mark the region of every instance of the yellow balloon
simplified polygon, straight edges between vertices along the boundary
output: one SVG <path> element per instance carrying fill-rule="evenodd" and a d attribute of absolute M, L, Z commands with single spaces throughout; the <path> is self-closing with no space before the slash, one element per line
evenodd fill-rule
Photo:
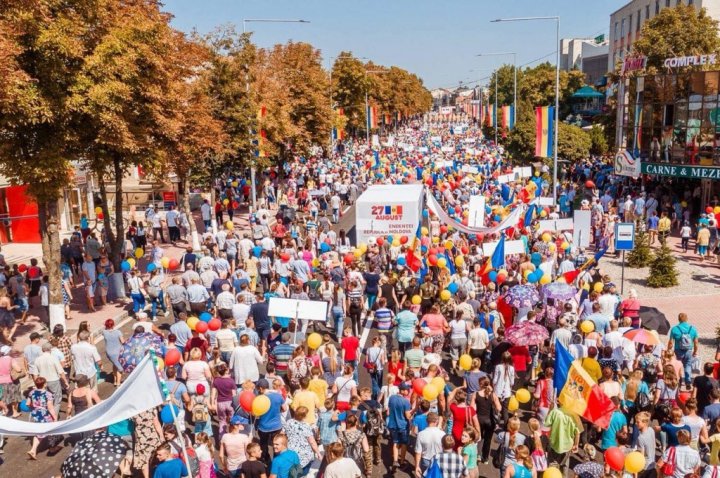
<path fill-rule="evenodd" d="M 362 250 L 358 249 L 355 249 L 353 253 L 356 258 L 360 258 L 363 254 Z"/>
<path fill-rule="evenodd" d="M 427 384 L 423 389 L 422 394 L 424 399 L 431 401 L 435 400 L 438 396 L 440 392 L 440 391 L 435 385 L 431 384 Z"/>
<path fill-rule="evenodd" d="M 557 278 L 556 282 L 561 283 L 567 283 L 565 278 L 561 276 Z"/>
<path fill-rule="evenodd" d="M 394 239 L 392 243 L 392 246 L 395 247 L 400 247 L 401 245 L 401 243 L 399 239 Z"/>
<path fill-rule="evenodd" d="M 561 249 L 565 250 L 569 248 L 570 245 L 569 244 L 567 241 L 565 241 L 560 245 Z"/>
<path fill-rule="evenodd" d="M 437 266 L 441 268 L 445 268 L 447 265 L 447 260 L 443 257 L 442 257 L 437 260 Z"/>
<path fill-rule="evenodd" d="M 602 282 L 596 282 L 593 287 L 593 290 L 598 293 L 602 292 L 603 288 L 604 287 Z"/>
<path fill-rule="evenodd" d="M 412 304 L 417 305 L 419 305 L 420 304 L 422 300 L 420 295 L 414 295 L 411 300 Z"/>
<path fill-rule="evenodd" d="M 720 206 L 715 206 L 713 212 L 715 214 L 720 214 Z"/>
<path fill-rule="evenodd" d="M 470 369 L 472 365 L 472 358 L 471 356 L 467 354 L 463 354 L 459 359 L 458 364 L 460 368 L 466 371 L 470 370 Z"/>
<path fill-rule="evenodd" d="M 464 210 L 463 215 L 463 217 L 468 217 L 469 215 L 469 210 Z"/>
<path fill-rule="evenodd" d="M 542 234 L 542 241 L 546 243 L 550 242 L 550 241 L 552 237 L 550 233 L 545 232 L 545 233 Z"/>
<path fill-rule="evenodd" d="M 224 199 L 223 202 L 224 205 L 228 205 L 229 203 L 229 199 Z"/>
<path fill-rule="evenodd" d="M 234 181 L 230 184 L 234 187 L 237 187 L 239 183 L 236 181 Z"/>
<path fill-rule="evenodd" d="M 165 364 L 163 358 L 159 357 L 156 357 L 157 363 L 157 370 L 162 371 L 164 370 L 165 366 Z"/>
<path fill-rule="evenodd" d="M 507 270 L 503 269 L 499 269 L 501 270 L 498 270 L 498 275 L 503 275 L 507 276 L 508 274 Z"/>
<path fill-rule="evenodd" d="M 307 337 L 307 342 L 308 346 L 312 349 L 318 349 L 322 344 L 322 337 L 320 334 L 316 333 L 312 333 Z"/>
<path fill-rule="evenodd" d="M 465 263 L 465 261 L 463 257 L 461 256 L 457 256 L 454 261 L 456 266 L 458 267 L 462 267 Z"/>
<path fill-rule="evenodd" d="M 436 236 L 432 238 L 432 242 L 435 244 L 438 244 L 440 242 L 440 238 Z"/>
<path fill-rule="evenodd" d="M 360 243 L 359 245 L 359 249 L 364 253 L 366 252 L 368 247 L 367 244 L 364 243 Z"/>
<path fill-rule="evenodd" d="M 320 265 L 320 261 L 317 257 L 312 259 L 312 264 L 314 267 L 318 267 Z"/>
<path fill-rule="evenodd" d="M 429 231 L 427 227 L 422 227 L 421 229 L 421 233 L 423 236 L 427 236 L 429 233 Z"/>
<path fill-rule="evenodd" d="M 101 214 L 103 212 L 102 207 L 99 206 L 94 209 L 94 210 L 96 214 L 97 216 L 97 214 Z"/>
<path fill-rule="evenodd" d="M 687 202 L 685 201 L 681 201 L 681 207 L 685 208 L 686 206 L 687 208 Z"/>
<path fill-rule="evenodd" d="M 545 210 L 541 210 L 540 215 L 541 217 L 545 217 L 547 216 L 547 212 Z"/>
<path fill-rule="evenodd" d="M 548 247 L 549 251 L 551 252 L 555 252 L 556 248 L 556 247 L 555 243 L 550 243 Z"/>
<path fill-rule="evenodd" d="M 134 268 L 136 264 L 136 262 L 134 258 L 129 258 L 125 260 L 130 264 L 131 268 Z"/>
<path fill-rule="evenodd" d="M 162 257 L 160 262 L 161 262 L 162 267 L 166 269 L 168 268 L 170 260 L 168 257 Z"/>
<path fill-rule="evenodd" d="M 587 334 L 591 333 L 595 330 L 595 326 L 593 322 L 589 320 L 586 320 L 580 323 L 580 329 L 583 333 Z"/>
<path fill-rule="evenodd" d="M 198 322 L 200 321 L 199 318 L 195 317 L 189 317 L 186 322 L 188 326 L 191 330 L 195 330 L 195 328 Z"/>
<path fill-rule="evenodd" d="M 253 399 L 252 406 L 252 414 L 257 417 L 261 416 L 268 412 L 270 408 L 271 404 L 270 399 L 265 395 L 259 395 Z"/>
<path fill-rule="evenodd" d="M 531 395 L 529 391 L 524 388 L 520 388 L 522 389 L 517 390 L 515 394 L 515 397 L 519 403 L 527 403 L 531 400 Z"/>
<path fill-rule="evenodd" d="M 625 456 L 625 470 L 629 473 L 633 474 L 637 473 L 645 468 L 646 460 L 644 454 L 638 451 L 634 451 Z"/>
<path fill-rule="evenodd" d="M 539 281 L 541 285 L 545 285 L 550 283 L 552 280 L 550 275 L 548 274 L 546 274 L 541 277 L 540 281 Z"/>
<path fill-rule="evenodd" d="M 563 476 L 562 472 L 557 468 L 555 467 L 548 467 L 543 473 L 543 478 L 562 478 Z"/>
<path fill-rule="evenodd" d="M 519 406 L 519 402 L 515 396 L 511 396 L 508 403 L 508 411 L 514 411 L 518 410 Z"/>
<path fill-rule="evenodd" d="M 445 289 L 440 292 L 440 298 L 444 301 L 448 301 L 451 297 L 452 294 L 451 294 L 449 290 Z"/>
<path fill-rule="evenodd" d="M 587 291 L 591 290 L 590 289 L 590 284 L 586 283 L 582 286 L 582 290 L 583 289 Z"/>
<path fill-rule="evenodd" d="M 444 390 L 445 386 L 445 382 L 443 378 L 438 376 L 435 376 L 429 383 L 436 387 L 441 392 Z"/>
<path fill-rule="evenodd" d="M 234 223 L 231 221 L 227 221 L 225 225 L 228 230 L 230 230 L 234 229 Z"/>
<path fill-rule="evenodd" d="M 144 252 L 142 248 L 138 247 L 135 251 L 134 254 L 137 259 L 141 258 L 144 256 Z"/>
<path fill-rule="evenodd" d="M 454 247 L 454 243 L 450 240 L 447 240 L 444 244 L 445 248 L 449 250 L 453 248 Z"/>

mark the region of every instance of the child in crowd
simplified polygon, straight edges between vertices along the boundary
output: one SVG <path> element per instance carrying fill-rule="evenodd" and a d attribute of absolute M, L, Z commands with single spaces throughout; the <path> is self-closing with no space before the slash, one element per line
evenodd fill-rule
<path fill-rule="evenodd" d="M 212 438 L 206 432 L 200 432 L 195 435 L 195 450 L 199 463 L 199 473 L 198 478 L 215 478 L 214 455 L 214 447 Z"/>

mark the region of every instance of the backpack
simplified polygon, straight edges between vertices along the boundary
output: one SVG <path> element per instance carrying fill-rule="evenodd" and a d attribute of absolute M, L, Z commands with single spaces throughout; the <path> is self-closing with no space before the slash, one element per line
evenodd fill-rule
<path fill-rule="evenodd" d="M 352 459 L 357 465 L 360 470 L 365 470 L 364 461 L 364 451 L 362 447 L 362 437 L 351 444 L 346 438 L 348 436 L 343 431 L 342 436 L 342 441 L 345 448 L 345 457 Z"/>
<path fill-rule="evenodd" d="M 162 291 L 162 290 L 157 284 L 153 284 L 153 283 L 149 281 L 146 289 L 149 297 L 153 299 L 155 299 L 159 297 Z"/>
<path fill-rule="evenodd" d="M 693 339 L 691 335 L 692 330 L 692 326 L 689 326 L 686 332 L 678 327 L 681 332 L 681 335 L 678 341 L 678 350 L 683 351 L 688 351 L 693 349 L 694 343 Z"/>
<path fill-rule="evenodd" d="M 209 413 L 207 407 L 204 402 L 195 402 L 192 407 L 192 419 L 194 423 L 201 422 L 207 422 L 209 419 Z"/>
<path fill-rule="evenodd" d="M 380 410 L 375 409 L 371 409 L 366 412 L 365 434 L 369 437 L 376 437 L 383 436 L 386 430 L 386 426 L 382 416 Z"/>
<path fill-rule="evenodd" d="M 303 470 L 299 463 L 295 463 L 293 464 L 292 464 L 288 472 L 288 478 L 300 478 L 303 472 Z"/>
<path fill-rule="evenodd" d="M 177 443 L 173 442 L 170 443 L 172 447 L 176 452 L 180 460 L 187 466 L 190 477 L 195 477 L 199 475 L 200 471 L 200 463 L 195 450 L 190 443 L 190 441 L 183 435 L 182 439 L 186 444 L 184 453 Z M 189 463 L 185 463 L 185 454 L 187 456 Z"/>
<path fill-rule="evenodd" d="M 170 403 L 176 406 L 180 409 L 182 409 L 183 405 L 182 403 L 178 402 L 176 395 L 175 395 L 177 391 L 181 384 L 181 382 L 177 382 L 171 391 L 169 397 Z"/>

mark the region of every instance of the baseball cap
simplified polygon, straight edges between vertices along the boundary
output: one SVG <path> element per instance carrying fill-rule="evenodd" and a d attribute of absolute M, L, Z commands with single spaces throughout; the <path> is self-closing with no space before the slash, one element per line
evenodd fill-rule
<path fill-rule="evenodd" d="M 399 386 L 399 390 L 410 390 L 411 388 L 412 387 L 408 384 L 404 382 L 402 382 Z"/>
<path fill-rule="evenodd" d="M 256 385 L 258 388 L 269 389 L 270 387 L 268 380 L 264 379 L 259 379 L 256 384 Z"/>

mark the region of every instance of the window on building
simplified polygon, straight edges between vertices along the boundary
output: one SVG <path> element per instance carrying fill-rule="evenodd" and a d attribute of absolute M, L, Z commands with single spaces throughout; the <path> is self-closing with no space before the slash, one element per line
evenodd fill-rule
<path fill-rule="evenodd" d="M 624 17 L 621 21 L 621 37 L 623 37 L 624 39 L 625 33 L 625 28 L 626 20 Z"/>
<path fill-rule="evenodd" d="M 614 40 L 618 40 L 618 22 L 615 22 L 614 25 L 614 34 L 613 36 Z"/>
<path fill-rule="evenodd" d="M 658 15 L 660 10 L 660 1 L 658 0 L 656 0 L 655 5 L 655 15 Z"/>
<path fill-rule="evenodd" d="M 636 33 L 640 31 L 641 25 L 641 10 L 638 10 L 637 13 L 636 23 L 636 27 L 635 29 Z"/>
<path fill-rule="evenodd" d="M 671 3 L 671 0 L 665 0 L 665 5 L 666 7 L 670 7 Z"/>
<path fill-rule="evenodd" d="M 650 19 L 650 4 L 647 4 L 645 7 L 645 19 L 648 20 Z"/>
<path fill-rule="evenodd" d="M 630 34 L 632 33 L 633 23 L 633 16 L 634 15 L 630 14 L 628 24 L 628 34 Z"/>
<path fill-rule="evenodd" d="M 695 0 L 688 0 L 688 5 L 693 5 L 694 1 Z"/>

